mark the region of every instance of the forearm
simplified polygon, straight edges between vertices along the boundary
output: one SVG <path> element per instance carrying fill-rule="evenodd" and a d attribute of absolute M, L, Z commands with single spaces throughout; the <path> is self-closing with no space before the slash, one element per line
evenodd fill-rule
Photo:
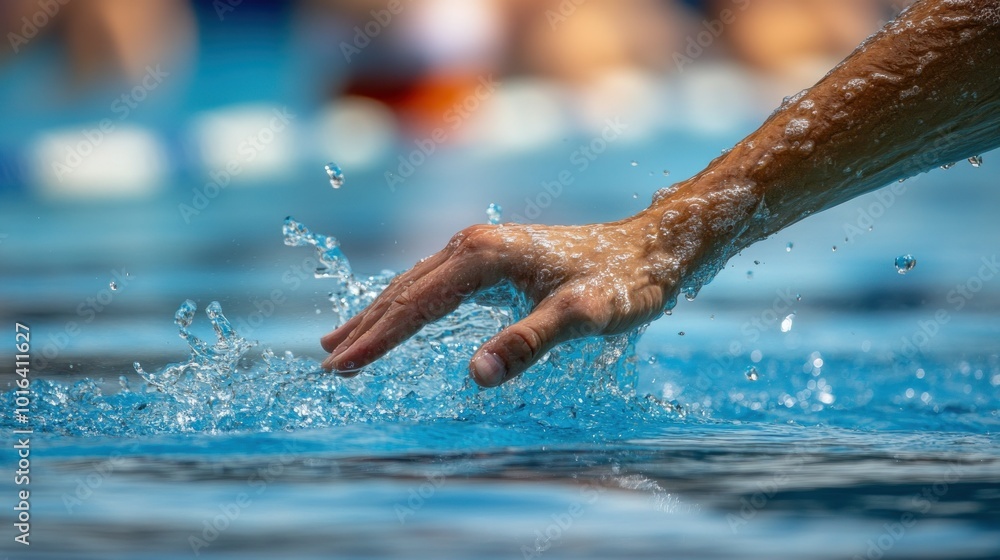
<path fill-rule="evenodd" d="M 708 275 L 737 251 L 805 217 L 897 180 L 995 148 L 1000 142 L 1000 0 L 920 1 L 887 25 L 813 87 L 787 100 L 760 128 L 669 195 L 657 196 L 646 215 L 656 217 L 665 213 L 672 233 L 678 221 L 693 221 L 693 227 L 714 241 L 711 251 L 691 256 L 696 268 Z"/>

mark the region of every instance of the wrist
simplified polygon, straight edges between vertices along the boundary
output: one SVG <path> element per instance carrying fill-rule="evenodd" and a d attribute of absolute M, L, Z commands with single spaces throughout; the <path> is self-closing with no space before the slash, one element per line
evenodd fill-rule
<path fill-rule="evenodd" d="M 672 293 L 683 291 L 687 297 L 693 297 L 705 283 L 709 282 L 732 256 L 763 237 L 768 214 L 761 187 L 741 173 L 721 170 L 723 160 L 717 160 L 709 169 L 688 180 L 656 193 L 652 204 L 640 214 L 644 221 L 653 225 L 657 248 L 673 262 L 674 273 L 663 279 L 666 284 L 673 284 Z"/>

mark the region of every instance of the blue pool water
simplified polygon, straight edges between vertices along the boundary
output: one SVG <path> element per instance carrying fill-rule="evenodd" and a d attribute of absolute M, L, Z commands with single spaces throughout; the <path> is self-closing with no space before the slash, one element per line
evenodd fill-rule
<path fill-rule="evenodd" d="M 898 321 L 920 325 L 929 320 L 856 311 L 812 325 L 815 314 L 785 312 L 803 306 L 800 295 L 782 294 L 746 320 L 718 305 L 714 314 L 653 323 L 645 334 L 582 341 L 558 348 L 538 368 L 497 390 L 482 391 L 467 381 L 465 362 L 477 344 L 527 310 L 516 294 L 502 287 L 475 299 L 351 380 L 321 374 L 316 360 L 245 338 L 218 303 L 183 302 L 174 319 L 190 354 L 179 353 L 172 364 L 103 370 L 99 379 L 33 381 L 31 421 L 30 549 L 5 538 L 2 549 L 17 558 L 325 558 L 329 557 L 482 558 L 993 558 L 1000 554 L 1000 446 L 1000 355 L 990 350 L 997 323 L 987 313 L 966 332 L 941 328 L 919 354 L 878 334 Z M 346 318 L 370 300 L 392 275 L 354 275 L 333 238 L 315 235 L 291 220 L 285 224 L 286 245 L 315 245 L 315 259 L 337 315 Z M 793 336 L 811 328 L 850 332 L 851 343 L 803 344 Z M 11 476 L 0 485 L 4 497 L 17 494 Z M 7 434 L 23 426 L 5 415 L 2 427 Z M 728 340 L 724 325 L 735 325 L 741 333 Z"/>

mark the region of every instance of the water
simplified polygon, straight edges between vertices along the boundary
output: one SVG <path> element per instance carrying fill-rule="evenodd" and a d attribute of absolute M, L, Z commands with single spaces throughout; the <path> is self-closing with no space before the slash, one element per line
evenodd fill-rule
<path fill-rule="evenodd" d="M 344 185 L 344 175 L 339 165 L 333 162 L 330 162 L 325 165 L 325 170 L 328 176 L 331 187 L 335 189 L 338 189 Z"/>
<path fill-rule="evenodd" d="M 171 365 L 116 372 L 113 383 L 95 377 L 70 383 L 36 378 L 32 383 L 31 558 L 341 557 L 612 558 L 804 558 L 904 557 L 987 558 L 1000 554 L 1000 451 L 995 433 L 1000 423 L 1000 358 L 996 353 L 933 353 L 902 356 L 883 346 L 820 352 L 788 342 L 809 323 L 755 343 L 752 357 L 712 332 L 709 321 L 657 322 L 644 333 L 580 341 L 555 349 L 528 373 L 496 390 L 483 390 L 468 381 L 467 360 L 483 341 L 530 310 L 526 300 L 508 286 L 500 286 L 467 302 L 353 379 L 322 373 L 316 359 L 273 349 L 236 331 L 219 303 L 180 302 L 174 320 L 188 356 Z M 369 304 L 394 274 L 360 275 L 353 270 L 335 238 L 317 233 L 289 217 L 282 226 L 286 245 L 316 254 L 315 277 L 328 287 L 335 324 Z M 672 341 L 683 332 L 692 344 L 680 353 Z M 24 552 L 7 537 L 3 550 L 17 558 Z M 5 477 L 2 495 L 15 496 L 13 477 Z M 3 428 L 25 427 L 4 416 Z"/>
<path fill-rule="evenodd" d="M 502 214 L 503 210 L 501 206 L 491 202 L 486 211 L 488 223 L 492 225 L 497 225 L 501 223 L 502 219 Z"/>
<path fill-rule="evenodd" d="M 897 271 L 900 275 L 904 275 L 914 269 L 917 263 L 916 259 L 910 254 L 897 256 L 894 262 L 894 265 Z"/>

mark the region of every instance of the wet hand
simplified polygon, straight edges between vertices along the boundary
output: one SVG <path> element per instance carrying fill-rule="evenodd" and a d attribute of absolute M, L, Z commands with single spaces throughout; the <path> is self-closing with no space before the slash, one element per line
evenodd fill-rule
<path fill-rule="evenodd" d="M 352 376 L 421 329 L 425 325 L 451 312 L 469 295 L 507 279 L 531 298 L 536 305 L 528 316 L 500 332 L 477 351 L 470 362 L 470 373 L 478 384 L 490 388 L 518 376 L 558 343 L 581 337 L 624 332 L 652 320 L 662 312 L 667 301 L 675 297 L 685 266 L 663 246 L 660 220 L 641 214 L 615 223 L 574 226 L 481 225 L 470 227 L 455 235 L 445 248 L 394 279 L 369 307 L 321 339 L 322 346 L 330 354 L 322 366 L 345 376 Z"/>

